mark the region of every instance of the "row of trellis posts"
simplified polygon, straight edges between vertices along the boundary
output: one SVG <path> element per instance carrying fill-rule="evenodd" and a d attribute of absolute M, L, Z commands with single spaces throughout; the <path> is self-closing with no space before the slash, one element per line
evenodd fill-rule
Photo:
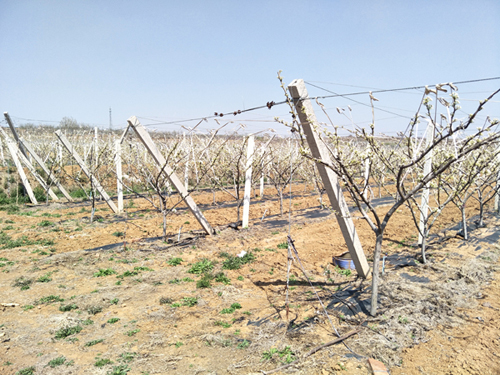
<path fill-rule="evenodd" d="M 157 148 L 148 132 L 134 115 L 127 120 L 128 126 L 120 139 L 115 141 L 115 159 L 117 182 L 117 206 L 113 201 L 62 132 L 58 129 L 55 133 L 60 142 L 67 150 L 114 213 L 118 214 L 123 211 L 123 193 L 121 151 L 121 144 L 130 129 L 134 130 L 136 134 L 154 160 L 159 172 L 166 174 L 168 178 L 206 233 L 210 235 L 215 234 L 213 229 L 188 192 L 187 187 L 167 164 L 166 160 Z M 322 163 L 316 163 L 320 175 L 349 251 L 359 276 L 366 278 L 370 273 L 370 269 L 352 220 L 336 174 Z M 10 138 L 1 127 L 0 135 L 5 142 L 18 172 L 23 185 L 32 203 L 38 204 L 23 167 L 23 164 L 54 201 L 59 199 L 38 173 L 30 161 L 29 154 L 47 175 L 49 180 L 55 185 L 68 200 L 73 199 L 27 142 L 19 138 L 8 113 L 4 112 L 4 116 L 14 137 L 15 141 Z M 330 157 L 328 150 L 315 129 L 315 125 L 317 121 L 303 80 L 299 79 L 292 82 L 288 87 L 313 158 L 329 163 Z M 248 138 L 243 209 L 242 226 L 247 227 L 249 223 L 250 197 L 252 174 L 252 162 L 254 155 L 254 136 L 249 134 Z M 424 189 L 422 196 L 421 209 L 421 223 L 423 223 L 427 214 L 428 189 Z M 428 155 L 424 169 L 430 169 L 432 155 Z M 432 129 L 427 128 L 427 142 L 432 142 Z M 499 209 L 498 193 L 495 198 L 495 210 Z M 261 178 L 261 192 L 263 188 L 263 178 Z"/>
<path fill-rule="evenodd" d="M 159 171 L 165 173 L 172 184 L 207 234 L 212 235 L 214 231 L 210 224 L 199 209 L 185 186 L 180 179 L 168 165 L 165 159 L 152 140 L 149 134 L 136 117 L 133 116 L 127 120 L 128 125 L 120 140 L 115 141 L 115 157 L 117 181 L 117 206 L 112 200 L 69 141 L 60 130 L 54 131 L 56 136 L 91 181 L 93 185 L 114 213 L 119 214 L 123 209 L 123 189 L 121 165 L 121 144 L 129 130 L 133 129 L 152 157 Z M 318 163 L 317 166 L 329 198 L 358 273 L 362 277 L 367 277 L 370 273 L 368 264 L 362 248 L 336 175 L 322 164 Z M 0 133 L 6 144 L 28 195 L 33 204 L 38 204 L 23 168 L 22 163 L 55 201 L 59 199 L 39 175 L 28 157 L 28 152 L 46 173 L 48 177 L 67 199 L 71 201 L 71 197 L 57 179 L 49 170 L 27 142 L 19 138 L 8 113 L 4 112 L 4 116 L 14 136 L 15 142 L 0 127 Z M 320 160 L 328 160 L 329 156 L 325 147 L 311 125 L 315 120 L 314 113 L 303 80 L 295 80 L 288 86 L 293 98 L 313 156 Z M 252 162 L 254 154 L 254 136 L 250 135 L 248 139 L 243 210 L 242 226 L 247 228 L 249 221 Z"/>

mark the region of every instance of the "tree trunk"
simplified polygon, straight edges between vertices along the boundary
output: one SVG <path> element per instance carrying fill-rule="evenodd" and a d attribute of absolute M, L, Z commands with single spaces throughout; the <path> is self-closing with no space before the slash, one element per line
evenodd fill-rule
<path fill-rule="evenodd" d="M 461 210 L 462 212 L 462 228 L 464 240 L 468 240 L 468 236 L 466 219 L 465 208 L 465 202 Z"/>
<path fill-rule="evenodd" d="M 163 219 L 163 241 L 167 241 L 166 228 L 167 230 L 167 222 L 166 218 L 167 218 L 166 199 L 160 193 L 159 198 L 161 206 L 161 210 Z"/>
<path fill-rule="evenodd" d="M 427 225 L 427 223 L 425 223 L 423 232 L 422 236 L 421 253 L 422 257 L 422 261 L 425 265 L 426 261 L 426 241 L 428 234 L 428 230 L 424 229 Z"/>
<path fill-rule="evenodd" d="M 282 218 L 283 215 L 283 195 L 281 190 L 278 190 L 279 197 L 280 201 L 280 214 Z"/>
<path fill-rule="evenodd" d="M 383 230 L 377 234 L 374 255 L 372 274 L 372 289 L 371 304 L 371 308 L 370 315 L 375 316 L 377 312 L 378 287 L 379 281 L 379 272 L 380 262 L 381 250 L 383 239 Z"/>
<path fill-rule="evenodd" d="M 481 189 L 478 188 L 477 190 L 478 194 L 478 198 L 480 207 L 479 218 L 479 222 L 478 226 L 481 227 L 485 226 L 484 225 L 484 204 L 483 200 L 482 193 Z"/>

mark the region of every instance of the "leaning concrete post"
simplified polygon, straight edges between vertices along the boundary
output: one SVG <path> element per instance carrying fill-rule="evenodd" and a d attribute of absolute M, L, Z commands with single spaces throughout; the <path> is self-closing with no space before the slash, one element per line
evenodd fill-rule
<path fill-rule="evenodd" d="M 57 130 L 55 133 L 58 138 L 79 165 L 82 170 L 87 176 L 88 178 L 92 180 L 93 185 L 95 186 L 97 190 L 105 200 L 108 205 L 114 213 L 118 213 L 118 209 L 114 203 L 99 182 L 94 176 L 88 169 L 84 162 L 81 158 L 79 154 L 74 150 L 72 145 L 66 137 L 62 134 L 61 130 Z"/>
<path fill-rule="evenodd" d="M 67 200 L 72 201 L 73 201 L 72 197 L 69 194 L 60 183 L 58 180 L 47 167 L 41 158 L 36 154 L 31 146 L 22 138 L 21 139 L 21 143 L 26 149 L 30 155 L 40 166 L 42 168 L 49 178 L 61 192 L 66 198 Z"/>
<path fill-rule="evenodd" d="M 4 116 L 10 128 L 10 129 L 14 136 L 16 142 L 20 150 L 25 157 L 28 158 L 28 156 L 21 143 L 18 135 L 16 130 L 8 113 L 9 112 L 4 112 Z"/>
<path fill-rule="evenodd" d="M 151 138 L 149 134 L 136 117 L 132 116 L 127 121 L 129 125 L 136 133 L 139 138 L 143 143 L 153 158 L 159 170 L 164 172 L 171 183 L 179 193 L 181 197 L 186 203 L 190 210 L 206 232 L 206 233 L 210 235 L 214 234 L 214 231 L 202 213 L 198 208 L 196 204 L 179 178 L 167 164 L 168 163 L 158 150 Z"/>
<path fill-rule="evenodd" d="M 370 274 L 370 269 L 364 253 L 341 188 L 338 182 L 338 177 L 332 170 L 321 163 L 316 163 L 318 170 L 335 213 L 341 230 L 350 254 L 358 273 L 361 277 L 365 278 Z M 303 80 L 299 79 L 294 81 L 287 87 L 294 101 L 295 106 L 310 149 L 313 157 L 326 163 L 330 163 L 331 159 L 326 146 L 319 136 L 315 128 L 317 127 L 317 121 Z"/>
<path fill-rule="evenodd" d="M 4 138 L 13 161 L 17 169 L 22 182 L 30 199 L 33 204 L 38 204 L 30 184 L 25 173 L 17 154 L 18 149 L 13 141 L 9 139 L 5 132 L 1 128 L 1 132 Z"/>

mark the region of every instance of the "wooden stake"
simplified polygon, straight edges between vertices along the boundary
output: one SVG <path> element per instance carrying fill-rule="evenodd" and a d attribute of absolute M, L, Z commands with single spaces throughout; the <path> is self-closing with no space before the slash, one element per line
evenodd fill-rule
<path fill-rule="evenodd" d="M 163 171 L 179 193 L 181 197 L 186 203 L 190 210 L 206 232 L 206 233 L 210 235 L 214 234 L 214 231 L 200 210 L 198 209 L 196 204 L 183 185 L 180 179 L 166 163 L 167 163 L 165 159 L 158 150 L 151 138 L 149 134 L 136 117 L 132 116 L 128 120 L 129 127 L 133 128 L 139 138 L 143 143 L 153 158 L 156 163 L 158 168 Z"/>
<path fill-rule="evenodd" d="M 316 163 L 320 175 L 336 216 L 351 257 L 355 265 L 358 275 L 364 278 L 368 277 L 370 273 L 370 268 L 366 259 L 346 202 L 336 174 L 331 169 L 320 163 Z M 325 144 L 320 138 L 316 130 L 317 122 L 311 102 L 308 95 L 303 79 L 296 79 L 287 87 L 294 101 L 295 106 L 310 149 L 313 157 L 326 163 L 330 163 L 330 156 Z"/>
<path fill-rule="evenodd" d="M 57 130 L 55 133 L 61 142 L 79 165 L 82 170 L 87 176 L 88 178 L 92 180 L 93 185 L 95 186 L 97 190 L 105 200 L 108 205 L 114 213 L 118 213 L 118 209 L 114 203 L 99 182 L 94 176 L 88 169 L 84 162 L 76 151 L 74 150 L 72 145 L 60 130 Z"/>
<path fill-rule="evenodd" d="M 248 137 L 247 154 L 246 171 L 245 178 L 244 201 L 243 214 L 242 223 L 242 227 L 244 228 L 248 227 L 249 221 L 250 196 L 251 194 L 252 172 L 252 166 L 254 153 L 254 149 L 255 143 L 253 134 Z"/>

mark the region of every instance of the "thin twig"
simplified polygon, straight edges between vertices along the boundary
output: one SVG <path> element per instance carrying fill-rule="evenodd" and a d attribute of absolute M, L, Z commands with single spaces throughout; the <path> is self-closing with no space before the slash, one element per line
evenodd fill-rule
<path fill-rule="evenodd" d="M 295 365 L 302 360 L 307 358 L 318 351 L 335 344 L 344 340 L 360 332 L 362 328 L 359 328 L 349 332 L 348 333 L 333 340 L 322 345 L 316 347 L 312 349 L 304 355 L 302 359 L 298 359 L 288 364 L 279 367 L 273 370 L 269 371 L 262 371 L 263 374 L 266 375 L 274 373 Z"/>

